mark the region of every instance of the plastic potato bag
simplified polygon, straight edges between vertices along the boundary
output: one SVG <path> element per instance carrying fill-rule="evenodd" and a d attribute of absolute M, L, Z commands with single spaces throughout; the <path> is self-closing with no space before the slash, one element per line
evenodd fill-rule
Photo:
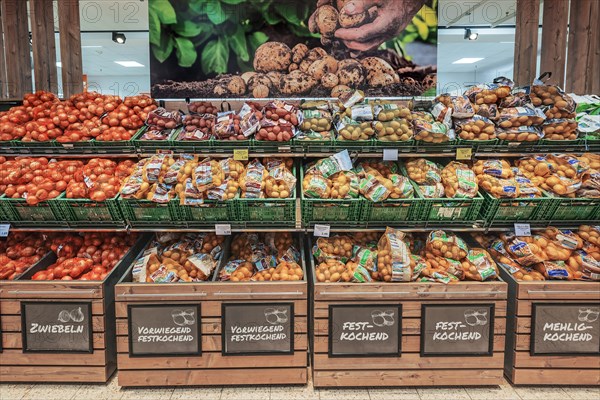
<path fill-rule="evenodd" d="M 472 198 L 477 196 L 478 191 L 478 187 L 474 172 L 466 164 L 458 162 L 450 162 L 442 171 L 442 183 L 443 183 L 446 196 L 450 198 Z"/>
<path fill-rule="evenodd" d="M 467 259 L 471 265 L 469 269 L 465 270 L 465 276 L 466 280 L 483 281 L 495 279 L 498 277 L 498 272 L 496 264 L 487 251 L 481 248 L 473 248 L 468 251 Z"/>
<path fill-rule="evenodd" d="M 249 163 L 244 174 L 243 173 L 240 182 L 240 186 L 243 192 L 242 197 L 247 198 L 262 198 L 263 178 L 266 173 L 266 169 L 259 161 L 255 159 Z"/>
<path fill-rule="evenodd" d="M 306 197 L 312 198 L 316 198 L 325 199 L 330 198 L 332 188 L 331 187 L 331 183 L 329 180 L 318 174 L 306 174 L 303 180 L 303 190 Z"/>
<path fill-rule="evenodd" d="M 361 179 L 359 186 L 360 192 L 367 200 L 374 202 L 380 202 L 385 200 L 391 195 L 391 190 L 384 185 L 376 176 L 372 174 L 368 174 L 365 178 Z"/>
<path fill-rule="evenodd" d="M 403 240 L 405 234 L 400 231 L 388 227 L 378 243 L 378 258 L 377 267 L 380 275 L 380 279 L 384 281 L 403 282 L 409 282 L 412 280 L 413 272 L 411 268 L 411 264 L 410 253 L 406 245 Z"/>
<path fill-rule="evenodd" d="M 436 256 L 450 258 L 456 260 L 462 260 L 468 255 L 468 248 L 464 240 L 453 234 L 439 230 L 431 232 L 428 236 L 426 246 L 426 250 Z"/>
<path fill-rule="evenodd" d="M 573 276 L 563 261 L 544 261 L 534 265 L 533 268 L 537 271 L 544 275 L 545 278 L 551 280 L 572 280 Z"/>
<path fill-rule="evenodd" d="M 528 243 L 521 238 L 514 235 L 514 233 L 505 234 L 501 235 L 501 239 L 504 241 L 504 248 L 508 254 L 512 257 L 522 266 L 527 267 L 544 261 L 541 254 L 541 250 L 535 243 Z"/>
<path fill-rule="evenodd" d="M 332 175 L 338 172 L 343 171 L 348 171 L 352 169 L 352 161 L 347 150 L 344 150 L 326 158 L 319 160 L 315 164 L 311 169 L 313 168 L 325 178 L 328 178 Z"/>
<path fill-rule="evenodd" d="M 409 178 L 416 182 L 417 184 L 434 185 L 441 182 L 441 166 L 433 162 L 423 158 L 418 158 L 420 159 L 412 160 L 406 163 L 406 167 Z"/>

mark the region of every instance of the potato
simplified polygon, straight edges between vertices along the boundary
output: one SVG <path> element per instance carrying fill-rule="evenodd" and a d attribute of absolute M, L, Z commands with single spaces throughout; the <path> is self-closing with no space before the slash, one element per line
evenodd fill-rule
<path fill-rule="evenodd" d="M 491 140 L 496 138 L 496 131 L 494 123 L 490 120 L 484 117 L 477 115 L 470 119 L 454 120 L 454 124 L 456 131 L 461 139 L 466 140 Z"/>
<path fill-rule="evenodd" d="M 337 74 L 339 79 L 339 84 L 350 87 L 355 88 L 363 84 L 365 77 L 365 69 L 362 64 L 355 60 L 351 59 L 347 59 L 339 62 Z M 333 93 L 331 97 L 340 97 L 338 96 L 333 96 Z"/>
<path fill-rule="evenodd" d="M 298 70 L 293 71 L 286 75 L 282 75 L 279 84 L 279 88 L 282 94 L 304 94 L 310 91 L 316 86 L 317 82 L 314 78 L 309 75 Z"/>
<path fill-rule="evenodd" d="M 434 185 L 441 182 L 441 166 L 436 163 L 422 158 L 410 160 L 406 163 L 406 167 L 409 178 L 419 184 Z"/>
<path fill-rule="evenodd" d="M 336 30 L 337 31 L 339 14 L 337 9 L 330 5 L 325 4 L 317 8 L 313 15 L 311 16 L 311 20 L 314 21 L 314 25 L 316 25 L 317 29 L 321 34 L 321 41 L 324 45 L 330 43 Z"/>
<path fill-rule="evenodd" d="M 351 282 L 351 275 L 348 271 L 345 264 L 335 259 L 329 259 L 325 260 L 315 267 L 315 277 L 318 282 Z"/>
<path fill-rule="evenodd" d="M 472 198 L 478 195 L 478 187 L 475 175 L 468 165 L 460 162 L 450 162 L 441 172 L 442 183 L 443 183 L 446 196 L 450 198 L 458 197 L 459 198 Z"/>
<path fill-rule="evenodd" d="M 377 138 L 382 141 L 404 141 L 411 140 L 413 136 L 413 132 L 412 125 L 408 119 L 396 119 L 390 121 L 382 122 L 378 121 L 373 125 L 377 135 Z"/>
<path fill-rule="evenodd" d="M 426 250 L 435 256 L 447 258 L 459 261 L 467 258 L 468 248 L 465 242 L 457 236 L 451 233 L 447 233 L 443 231 L 436 231 L 429 234 L 426 245 Z"/>
<path fill-rule="evenodd" d="M 316 245 L 316 250 L 313 255 L 320 261 L 332 258 L 344 262 L 352 258 L 353 252 L 353 242 L 351 237 L 347 236 L 334 236 L 329 238 L 318 238 Z"/>
<path fill-rule="evenodd" d="M 382 86 L 394 83 L 399 83 L 399 77 L 389 63 L 378 57 L 367 57 L 361 60 L 361 64 L 364 68 L 366 72 L 367 81 L 370 86 Z"/>
<path fill-rule="evenodd" d="M 577 129 L 578 123 L 574 120 L 559 119 L 561 120 L 550 120 L 545 122 L 542 128 L 544 134 L 544 138 L 550 140 L 573 140 L 577 139 L 578 134 Z"/>
<path fill-rule="evenodd" d="M 266 42 L 257 48 L 254 58 L 254 69 L 258 72 L 286 71 L 291 63 L 292 53 L 291 49 L 286 44 L 278 42 Z"/>

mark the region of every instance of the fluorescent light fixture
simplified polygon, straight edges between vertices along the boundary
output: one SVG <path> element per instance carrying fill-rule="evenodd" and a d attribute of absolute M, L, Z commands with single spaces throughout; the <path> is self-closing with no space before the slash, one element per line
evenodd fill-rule
<path fill-rule="evenodd" d="M 144 65 L 136 61 L 113 61 L 116 63 L 124 67 L 144 67 Z"/>
<path fill-rule="evenodd" d="M 513 44 L 516 42 L 512 41 L 502 41 L 498 43 L 505 44 Z"/>
<path fill-rule="evenodd" d="M 465 28 L 464 39 L 467 39 L 472 41 L 478 39 L 478 33 L 474 32 L 470 29 L 469 28 Z"/>
<path fill-rule="evenodd" d="M 451 63 L 454 64 L 470 64 L 475 63 L 479 61 L 485 59 L 483 58 L 462 58 Z"/>
<path fill-rule="evenodd" d="M 101 48 L 104 46 L 98 45 L 86 45 L 82 46 L 82 48 Z"/>
<path fill-rule="evenodd" d="M 58 61 L 57 63 L 56 61 L 56 67 L 58 68 L 62 68 L 62 62 Z"/>

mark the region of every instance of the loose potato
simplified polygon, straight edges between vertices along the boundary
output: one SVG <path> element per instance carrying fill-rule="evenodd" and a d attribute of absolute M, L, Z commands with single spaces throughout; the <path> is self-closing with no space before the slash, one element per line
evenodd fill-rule
<path fill-rule="evenodd" d="M 266 42 L 256 49 L 254 60 L 254 69 L 258 72 L 287 71 L 292 59 L 292 51 L 286 44 L 278 42 Z"/>
<path fill-rule="evenodd" d="M 347 59 L 339 62 L 337 74 L 339 79 L 339 84 L 354 88 L 360 85 L 362 85 L 365 79 L 365 69 L 362 64 L 355 60 L 351 59 Z M 337 95 L 332 97 L 338 97 Z"/>
<path fill-rule="evenodd" d="M 381 86 L 393 83 L 399 83 L 399 77 L 390 64 L 378 57 L 367 57 L 360 61 L 366 72 L 367 82 L 372 86 Z"/>
<path fill-rule="evenodd" d="M 318 83 L 313 77 L 298 70 L 282 76 L 280 81 L 279 86 L 280 91 L 284 94 L 304 94 L 310 91 Z"/>

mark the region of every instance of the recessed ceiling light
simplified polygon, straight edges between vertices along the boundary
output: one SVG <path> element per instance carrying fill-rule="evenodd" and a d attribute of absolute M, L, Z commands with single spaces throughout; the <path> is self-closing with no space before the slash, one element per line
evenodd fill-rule
<path fill-rule="evenodd" d="M 502 41 L 498 43 L 505 44 L 513 44 L 516 42 L 512 41 Z"/>
<path fill-rule="evenodd" d="M 469 28 L 465 28 L 465 30 L 464 39 L 473 40 L 477 40 L 479 34 L 474 32 L 470 29 Z"/>
<path fill-rule="evenodd" d="M 59 61 L 57 62 L 56 63 L 57 68 L 62 68 L 62 62 Z"/>
<path fill-rule="evenodd" d="M 101 48 L 104 46 L 98 45 L 86 45 L 82 46 L 82 48 Z"/>
<path fill-rule="evenodd" d="M 124 67 L 144 67 L 144 65 L 138 62 L 134 61 L 113 61 L 116 63 Z"/>
<path fill-rule="evenodd" d="M 475 63 L 479 61 L 485 59 L 483 58 L 462 58 L 460 59 L 455 61 L 451 64 L 470 64 Z"/>
<path fill-rule="evenodd" d="M 124 44 L 126 41 L 126 37 L 124 33 L 116 32 L 112 32 L 112 39 L 115 43 L 120 44 Z"/>

